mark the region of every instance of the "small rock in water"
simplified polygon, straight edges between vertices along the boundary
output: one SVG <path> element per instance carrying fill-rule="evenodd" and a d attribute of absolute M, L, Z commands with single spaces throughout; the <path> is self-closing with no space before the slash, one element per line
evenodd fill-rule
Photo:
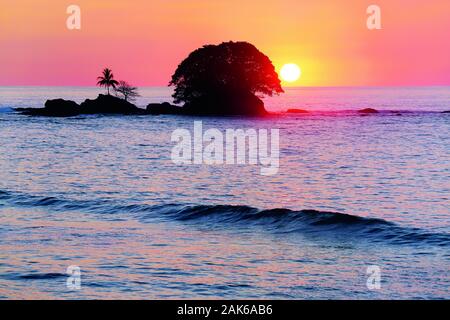
<path fill-rule="evenodd" d="M 371 108 L 364 108 L 366 109 L 359 110 L 358 113 L 367 114 L 374 114 L 379 113 L 379 111 L 375 109 Z"/>
<path fill-rule="evenodd" d="M 300 109 L 289 109 L 288 108 L 287 113 L 310 113 L 306 110 Z"/>
<path fill-rule="evenodd" d="M 171 104 L 167 102 L 162 102 L 164 103 L 151 103 L 147 105 L 146 110 L 147 114 L 151 114 L 155 115 L 162 114 L 180 114 L 184 113 L 182 107 L 179 107 Z"/>

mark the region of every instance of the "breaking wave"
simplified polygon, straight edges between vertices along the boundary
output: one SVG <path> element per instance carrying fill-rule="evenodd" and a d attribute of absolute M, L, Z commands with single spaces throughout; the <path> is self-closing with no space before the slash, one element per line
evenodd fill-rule
<path fill-rule="evenodd" d="M 243 228 L 253 228 L 264 229 L 271 232 L 286 234 L 291 233 L 301 233 L 321 237 L 335 237 L 394 244 L 427 244 L 441 246 L 450 246 L 450 233 L 435 233 L 420 228 L 406 227 L 382 219 L 365 217 L 341 213 L 312 210 L 292 210 L 283 208 L 275 209 L 258 209 L 250 206 L 228 205 L 200 205 L 166 204 L 157 205 L 141 204 L 125 204 L 110 200 L 91 200 L 93 201 L 60 199 L 52 197 L 41 197 L 5 191 L 0 191 L 0 205 L 35 207 L 47 207 L 54 211 L 78 211 L 91 213 L 106 214 L 128 218 L 130 214 L 135 219 L 144 222 L 150 222 L 155 219 L 172 220 L 195 224 L 203 227 L 220 228 L 225 225 Z"/>

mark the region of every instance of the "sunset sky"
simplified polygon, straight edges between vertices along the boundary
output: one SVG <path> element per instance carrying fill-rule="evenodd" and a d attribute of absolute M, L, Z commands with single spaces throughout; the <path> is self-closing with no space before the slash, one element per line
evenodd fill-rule
<path fill-rule="evenodd" d="M 179 62 L 191 51 L 205 44 L 217 44 L 224 41 L 249 41 L 270 57 L 277 69 L 287 63 L 297 63 L 302 70 L 302 78 L 294 85 L 311 86 L 419 85 L 450 85 L 450 18 L 450 0 L 377 0 L 373 1 L 355 0 L 244 0 L 137 0 L 129 1 L 107 0 L 16 0 L 0 2 L 0 85 L 72 85 L 93 86 L 103 66 L 112 68 L 117 78 L 124 79 L 138 86 L 157 86 L 166 85 Z M 368 30 L 366 26 L 366 8 L 372 4 L 380 5 L 382 12 L 382 30 Z M 66 29 L 67 6 L 75 4 L 81 7 L 81 30 Z"/>

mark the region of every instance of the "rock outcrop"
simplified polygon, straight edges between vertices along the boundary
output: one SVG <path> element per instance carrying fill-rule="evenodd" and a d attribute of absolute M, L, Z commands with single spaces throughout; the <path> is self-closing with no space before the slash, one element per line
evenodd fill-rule
<path fill-rule="evenodd" d="M 139 108 L 133 104 L 117 97 L 101 94 L 94 100 L 87 99 L 79 105 L 75 101 L 61 99 L 47 100 L 44 108 L 17 108 L 15 110 L 23 114 L 35 116 L 62 117 L 66 117 L 75 116 L 83 114 L 115 114 L 126 115 L 145 114 L 145 110 Z"/>
<path fill-rule="evenodd" d="M 65 117 L 81 115 L 104 114 L 131 115 L 139 115 L 150 114 L 154 115 L 161 114 L 184 115 L 215 116 L 263 116 L 268 114 L 264 107 L 263 101 L 253 94 L 244 92 L 237 95 L 223 95 L 219 96 L 213 95 L 203 97 L 198 99 L 193 103 L 187 104 L 182 107 L 171 104 L 167 102 L 159 103 L 152 103 L 147 106 L 146 110 L 140 108 L 129 102 L 114 96 L 100 94 L 95 100 L 87 99 L 79 105 L 75 101 L 60 99 L 48 100 L 45 104 L 45 108 L 18 108 L 14 110 L 27 115 L 57 117 Z"/>
<path fill-rule="evenodd" d="M 123 115 L 138 114 L 143 114 L 144 111 L 133 104 L 120 98 L 113 96 L 100 94 L 96 99 L 92 100 L 88 99 L 81 103 L 80 108 L 80 114 L 119 114 Z"/>
<path fill-rule="evenodd" d="M 44 108 L 19 108 L 15 109 L 15 110 L 27 115 L 38 116 L 65 117 L 75 116 L 80 114 L 80 106 L 75 102 L 70 100 L 58 99 L 52 100 L 47 100 Z"/>
<path fill-rule="evenodd" d="M 184 114 L 193 115 L 218 116 L 264 116 L 268 114 L 265 108 L 262 100 L 255 95 L 246 91 L 238 93 L 233 93 L 216 95 L 212 94 L 197 99 L 193 103 L 185 104 L 183 108 Z"/>

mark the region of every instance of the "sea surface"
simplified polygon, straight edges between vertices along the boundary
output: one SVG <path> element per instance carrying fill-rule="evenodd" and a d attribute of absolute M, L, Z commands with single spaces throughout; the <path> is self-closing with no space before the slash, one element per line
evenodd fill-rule
<path fill-rule="evenodd" d="M 287 88 L 284 95 L 265 99 L 266 108 L 276 114 L 266 118 L 232 118 L 165 116 L 115 116 L 99 115 L 64 118 L 29 117 L 15 113 L 13 107 L 41 107 L 47 98 L 73 99 L 79 102 L 103 92 L 99 88 L 61 87 L 0 87 L 0 299 L 232 299 L 450 299 L 450 114 L 441 112 L 450 109 L 450 87 L 408 88 Z M 280 129 L 280 166 L 277 175 L 262 176 L 258 165 L 176 165 L 171 161 L 172 131 L 182 128 L 193 130 L 194 120 L 202 121 L 204 129 Z M 151 102 L 170 101 L 170 88 L 141 88 L 137 104 L 142 107 Z M 66 285 L 73 283 L 66 271 L 69 266 L 80 267 L 81 288 Z M 356 110 L 370 107 L 383 111 L 372 115 L 357 114 Z M 309 109 L 308 114 L 287 114 L 282 112 L 292 108 Z"/>

